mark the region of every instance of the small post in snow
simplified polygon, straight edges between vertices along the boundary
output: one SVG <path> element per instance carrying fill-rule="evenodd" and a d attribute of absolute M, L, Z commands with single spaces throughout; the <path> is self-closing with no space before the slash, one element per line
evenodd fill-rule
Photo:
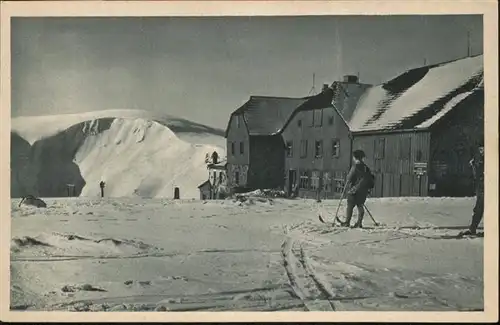
<path fill-rule="evenodd" d="M 105 183 L 106 182 L 102 181 L 98 184 L 100 185 L 101 193 L 101 197 L 104 197 L 104 191 Z"/>
<path fill-rule="evenodd" d="M 68 197 L 76 196 L 75 195 L 75 191 L 74 184 L 67 184 L 67 191 Z"/>
<path fill-rule="evenodd" d="M 180 191 L 179 187 L 175 187 L 174 190 L 174 199 L 180 199 Z"/>

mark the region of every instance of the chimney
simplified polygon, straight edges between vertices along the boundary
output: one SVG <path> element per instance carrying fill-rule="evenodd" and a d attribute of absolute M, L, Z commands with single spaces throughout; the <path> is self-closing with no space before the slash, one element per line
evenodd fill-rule
<path fill-rule="evenodd" d="M 322 88 L 322 92 L 324 92 L 328 90 L 329 89 L 329 85 L 327 84 L 323 84 Z"/>
<path fill-rule="evenodd" d="M 349 83 L 358 83 L 358 77 L 355 75 L 345 75 L 344 78 L 344 82 Z"/>

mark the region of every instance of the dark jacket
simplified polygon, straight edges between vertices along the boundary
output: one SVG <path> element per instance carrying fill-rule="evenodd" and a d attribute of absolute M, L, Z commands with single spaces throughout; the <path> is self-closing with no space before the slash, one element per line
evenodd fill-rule
<path fill-rule="evenodd" d="M 366 194 L 369 190 L 367 183 L 367 177 L 369 177 L 368 172 L 369 174 L 369 169 L 364 162 L 359 162 L 361 163 L 354 164 L 351 168 L 347 176 L 347 182 L 350 187 L 348 193 L 350 194 L 361 193 Z"/>

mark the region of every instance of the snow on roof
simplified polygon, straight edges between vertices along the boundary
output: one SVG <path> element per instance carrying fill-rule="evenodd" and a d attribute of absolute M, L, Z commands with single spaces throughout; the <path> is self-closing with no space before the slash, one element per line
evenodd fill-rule
<path fill-rule="evenodd" d="M 226 165 L 227 165 L 227 161 L 222 161 L 215 164 L 211 163 L 210 163 L 206 166 L 210 169 L 225 169 Z"/>
<path fill-rule="evenodd" d="M 427 128 L 436 122 L 463 100 L 481 88 L 483 80 L 483 55 L 479 55 L 441 64 L 413 69 L 383 84 L 368 89 L 361 97 L 351 119 L 348 121 L 352 132 L 390 130 L 402 129 Z"/>

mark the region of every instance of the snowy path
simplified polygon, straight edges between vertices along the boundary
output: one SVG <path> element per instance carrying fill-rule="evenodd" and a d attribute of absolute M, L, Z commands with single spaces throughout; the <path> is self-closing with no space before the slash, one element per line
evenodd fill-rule
<path fill-rule="evenodd" d="M 48 199 L 48 209 L 17 207 L 18 200 L 12 200 L 11 283 L 11 308 L 21 310 L 85 310 L 128 311 L 167 310 L 176 311 L 199 310 L 310 310 L 319 311 L 370 310 L 481 310 L 483 305 L 483 238 L 457 240 L 443 239 L 439 235 L 455 233 L 468 225 L 473 199 L 432 200 L 428 199 L 370 200 L 367 204 L 377 220 L 389 226 L 375 229 L 367 217 L 364 230 L 332 228 L 317 222 L 317 212 L 334 211 L 338 201 L 328 201 L 319 205 L 309 200 L 254 200 L 243 203 L 228 201 L 177 201 L 157 199 L 80 199 Z"/>

